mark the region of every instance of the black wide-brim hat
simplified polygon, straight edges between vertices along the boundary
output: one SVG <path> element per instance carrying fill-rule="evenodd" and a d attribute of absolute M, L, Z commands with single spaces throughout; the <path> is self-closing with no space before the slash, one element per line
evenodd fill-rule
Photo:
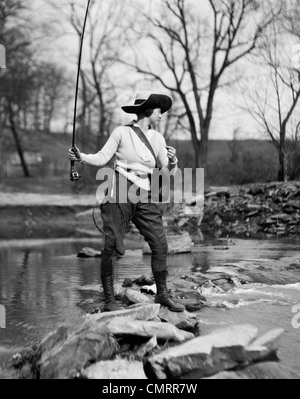
<path fill-rule="evenodd" d="M 149 109 L 161 109 L 162 114 L 168 111 L 172 106 L 172 100 L 169 96 L 160 94 L 146 92 L 144 93 L 137 93 L 135 101 L 133 105 L 125 106 L 122 107 L 123 111 L 130 114 L 138 114 Z"/>

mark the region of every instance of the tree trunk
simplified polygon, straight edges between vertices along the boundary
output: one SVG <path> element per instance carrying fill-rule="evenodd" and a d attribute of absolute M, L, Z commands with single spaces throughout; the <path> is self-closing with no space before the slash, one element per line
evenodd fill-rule
<path fill-rule="evenodd" d="M 280 152 L 279 155 L 279 163 L 278 180 L 280 182 L 285 182 L 288 180 L 287 169 L 287 163 L 286 156 L 284 152 Z"/>
<path fill-rule="evenodd" d="M 30 177 L 29 169 L 28 168 L 25 160 L 21 143 L 15 124 L 14 114 L 13 109 L 11 103 L 9 103 L 9 113 L 10 127 L 13 134 L 18 154 L 20 159 L 24 174 L 25 177 Z"/>
<path fill-rule="evenodd" d="M 202 132 L 201 136 L 200 149 L 200 166 L 197 166 L 206 170 L 206 174 L 207 173 L 208 163 L 208 132 Z"/>

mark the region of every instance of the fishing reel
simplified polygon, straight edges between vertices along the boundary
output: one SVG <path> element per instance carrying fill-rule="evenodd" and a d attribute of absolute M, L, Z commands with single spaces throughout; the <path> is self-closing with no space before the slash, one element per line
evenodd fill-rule
<path fill-rule="evenodd" d="M 74 169 L 75 163 L 74 161 L 71 161 L 71 168 L 70 177 L 70 181 L 75 182 L 73 181 L 78 181 L 80 178 L 81 177 L 79 173 Z"/>

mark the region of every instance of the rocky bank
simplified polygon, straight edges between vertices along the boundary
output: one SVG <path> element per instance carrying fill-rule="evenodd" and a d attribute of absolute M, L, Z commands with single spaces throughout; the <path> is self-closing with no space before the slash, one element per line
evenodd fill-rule
<path fill-rule="evenodd" d="M 258 184 L 234 187 L 211 187 L 205 194 L 205 201 L 203 218 L 200 227 L 204 236 L 208 237 L 265 238 L 295 236 L 299 235 L 300 231 L 300 182 L 290 182 L 286 183 L 276 183 Z M 182 227 L 194 234 L 193 228 L 187 224 Z"/>
<path fill-rule="evenodd" d="M 0 378 L 5 379 L 152 379 L 160 380 L 191 379 L 300 379 L 296 374 L 281 365 L 277 353 L 284 330 L 278 328 L 260 336 L 258 327 L 246 324 L 217 329 L 208 335 L 202 335 L 199 314 L 193 313 L 205 306 L 217 306 L 205 300 L 203 294 L 207 280 L 199 275 L 196 279 L 184 275 L 169 284 L 171 296 L 186 305 L 187 309 L 184 313 L 174 313 L 154 302 L 155 286 L 151 277 L 142 276 L 134 281 L 127 279 L 122 284 L 116 284 L 115 289 L 119 301 L 123 303 L 126 309 L 115 312 L 101 312 L 103 293 L 100 286 L 86 286 L 78 288 L 90 293 L 91 299 L 79 305 L 88 313 L 71 325 L 63 325 L 32 347 L 15 354 L 7 360 L 0 374 Z M 233 287 L 248 284 L 240 275 L 234 277 L 225 275 L 210 283 L 210 289 L 219 292 L 225 292 Z M 100 297 L 100 308 L 97 304 Z"/>

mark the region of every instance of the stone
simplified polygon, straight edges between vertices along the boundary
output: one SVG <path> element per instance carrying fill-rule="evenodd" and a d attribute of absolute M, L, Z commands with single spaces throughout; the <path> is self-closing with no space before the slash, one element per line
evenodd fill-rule
<path fill-rule="evenodd" d="M 154 279 L 150 277 L 144 275 L 138 278 L 139 279 L 134 280 L 134 283 L 140 286 L 148 285 L 152 286 L 154 283 Z"/>
<path fill-rule="evenodd" d="M 122 310 L 111 312 L 107 312 L 94 315 L 87 315 L 87 319 L 98 322 L 108 322 L 115 318 L 120 317 L 129 317 L 135 320 L 141 320 L 145 321 L 152 320 L 158 315 L 161 307 L 160 304 L 142 304 L 139 306 L 133 307 L 129 309 Z"/>
<path fill-rule="evenodd" d="M 156 284 L 154 284 L 150 286 L 149 285 L 145 285 L 141 287 L 140 291 L 143 293 L 143 292 L 147 294 L 154 295 L 157 293 L 157 289 Z"/>
<path fill-rule="evenodd" d="M 135 353 L 134 353 L 136 357 L 142 358 L 148 354 L 157 347 L 157 339 L 155 335 L 154 337 L 150 338 L 145 344 L 141 345 Z"/>
<path fill-rule="evenodd" d="M 150 320 L 153 321 L 160 323 L 161 322 L 161 318 L 160 320 L 159 316 L 157 316 L 154 318 Z"/>
<path fill-rule="evenodd" d="M 256 347 L 261 348 L 266 348 L 268 351 L 273 352 L 278 350 L 279 348 L 279 341 L 282 336 L 285 332 L 285 330 L 283 329 L 275 329 L 263 335 L 251 343 L 251 344 L 247 349 L 249 350 Z"/>
<path fill-rule="evenodd" d="M 180 313 L 172 312 L 166 308 L 165 307 L 161 307 L 159 314 L 159 318 L 163 321 L 167 322 L 174 325 L 176 327 L 181 330 L 189 331 L 193 332 L 193 331 L 197 324 L 197 320 L 195 318 L 191 318 L 188 316 L 188 312 L 184 312 Z"/>
<path fill-rule="evenodd" d="M 152 299 L 148 298 L 148 297 L 137 290 L 131 288 L 127 288 L 121 287 L 117 284 L 115 286 L 115 295 L 123 302 L 127 304 L 148 303 L 153 303 Z"/>
<path fill-rule="evenodd" d="M 225 291 L 219 286 L 215 284 L 210 280 L 208 280 L 200 286 L 198 290 L 202 296 L 207 297 L 216 294 L 223 294 Z"/>
<path fill-rule="evenodd" d="M 101 251 L 97 251 L 92 248 L 86 247 L 87 248 L 83 248 L 78 254 L 77 257 L 80 258 L 100 258 L 101 256 Z"/>
<path fill-rule="evenodd" d="M 174 295 L 173 298 L 175 301 L 180 303 L 185 306 L 187 311 L 189 312 L 193 312 L 201 310 L 204 306 L 205 306 L 206 302 L 199 301 L 194 299 L 176 299 L 176 295 Z"/>
<path fill-rule="evenodd" d="M 175 299 L 181 300 L 184 299 L 189 299 L 193 300 L 197 303 L 201 301 L 206 301 L 206 298 L 201 295 L 198 290 L 180 289 L 176 289 L 175 292 L 172 293 L 172 297 Z"/>
<path fill-rule="evenodd" d="M 195 282 L 187 281 L 183 279 L 175 279 L 171 281 L 174 288 L 190 290 L 196 290 L 199 284 Z"/>
<path fill-rule="evenodd" d="M 118 317 L 106 323 L 108 329 L 113 335 L 118 336 L 130 336 L 147 337 L 151 337 L 156 336 L 158 340 L 181 342 L 194 338 L 194 335 L 191 333 L 183 331 L 178 329 L 173 325 L 168 323 L 164 323 L 152 321 L 145 321 L 135 320 L 129 317 Z"/>
<path fill-rule="evenodd" d="M 173 254 L 188 253 L 192 252 L 192 247 L 193 249 L 194 244 L 189 233 L 184 233 L 183 235 L 169 236 L 167 236 L 168 246 L 168 254 Z M 150 254 L 152 253 L 148 243 L 145 242 L 143 246 L 143 254 Z"/>
<path fill-rule="evenodd" d="M 192 378 L 201 378 L 213 375 L 217 373 L 237 366 L 240 363 L 235 359 L 236 355 L 252 342 L 258 336 L 258 329 L 250 325 L 243 325 L 239 326 L 233 326 L 223 329 L 219 329 L 206 336 L 196 338 L 175 347 L 170 348 L 163 352 L 148 359 L 145 363 L 145 372 L 148 378 L 160 379 L 177 378 L 188 375 Z M 217 352 L 218 348 L 226 352 L 223 357 L 218 355 L 222 352 Z M 212 357 L 213 348 L 216 351 L 217 358 Z"/>
<path fill-rule="evenodd" d="M 102 361 L 92 365 L 86 369 L 81 373 L 81 377 L 87 379 L 94 379 L 98 380 L 103 379 L 147 379 L 143 369 L 143 363 L 139 361 L 130 361 L 123 359 L 119 359 L 111 361 Z"/>
<path fill-rule="evenodd" d="M 133 304 L 128 306 L 127 309 L 134 309 L 144 306 L 150 305 L 148 302 L 146 303 L 141 303 Z"/>
<path fill-rule="evenodd" d="M 240 352 L 238 359 L 239 362 L 244 363 L 248 362 L 249 363 L 260 361 L 264 361 L 277 359 L 277 352 L 279 348 L 279 341 L 281 337 L 285 331 L 282 329 L 277 329 L 269 332 L 260 337 L 254 341 L 244 348 L 244 351 Z"/>
<path fill-rule="evenodd" d="M 126 288 L 131 287 L 133 286 L 133 282 L 130 278 L 126 278 L 123 283 L 122 286 L 122 287 Z"/>
<path fill-rule="evenodd" d="M 40 379 L 72 379 L 76 377 L 81 370 L 89 364 L 99 360 L 105 360 L 109 359 L 118 352 L 118 346 L 116 340 L 107 332 L 105 328 L 97 323 L 89 323 L 80 331 L 72 333 L 68 339 L 60 345 L 54 347 L 51 351 L 43 353 L 40 359 L 37 363 Z"/>
<path fill-rule="evenodd" d="M 278 363 L 276 362 L 266 362 L 250 366 L 242 370 L 234 372 L 225 372 L 219 373 L 213 376 L 205 379 L 217 379 L 224 380 L 237 379 L 252 380 L 256 379 L 260 380 L 264 379 L 271 380 L 281 379 L 279 380 L 290 380 L 294 379 L 299 380 L 300 376 Z"/>
<path fill-rule="evenodd" d="M 73 379 L 77 377 L 79 372 L 91 363 L 101 360 L 106 360 L 118 353 L 118 344 L 114 337 L 110 335 L 104 324 L 94 322 L 86 320 L 82 321 L 69 326 L 62 326 L 55 331 L 51 333 L 38 345 L 34 347 L 31 352 L 27 352 L 23 359 L 18 359 L 18 363 L 20 368 L 20 373 L 24 378 L 47 379 Z M 13 366 L 17 368 L 17 363 Z"/>

